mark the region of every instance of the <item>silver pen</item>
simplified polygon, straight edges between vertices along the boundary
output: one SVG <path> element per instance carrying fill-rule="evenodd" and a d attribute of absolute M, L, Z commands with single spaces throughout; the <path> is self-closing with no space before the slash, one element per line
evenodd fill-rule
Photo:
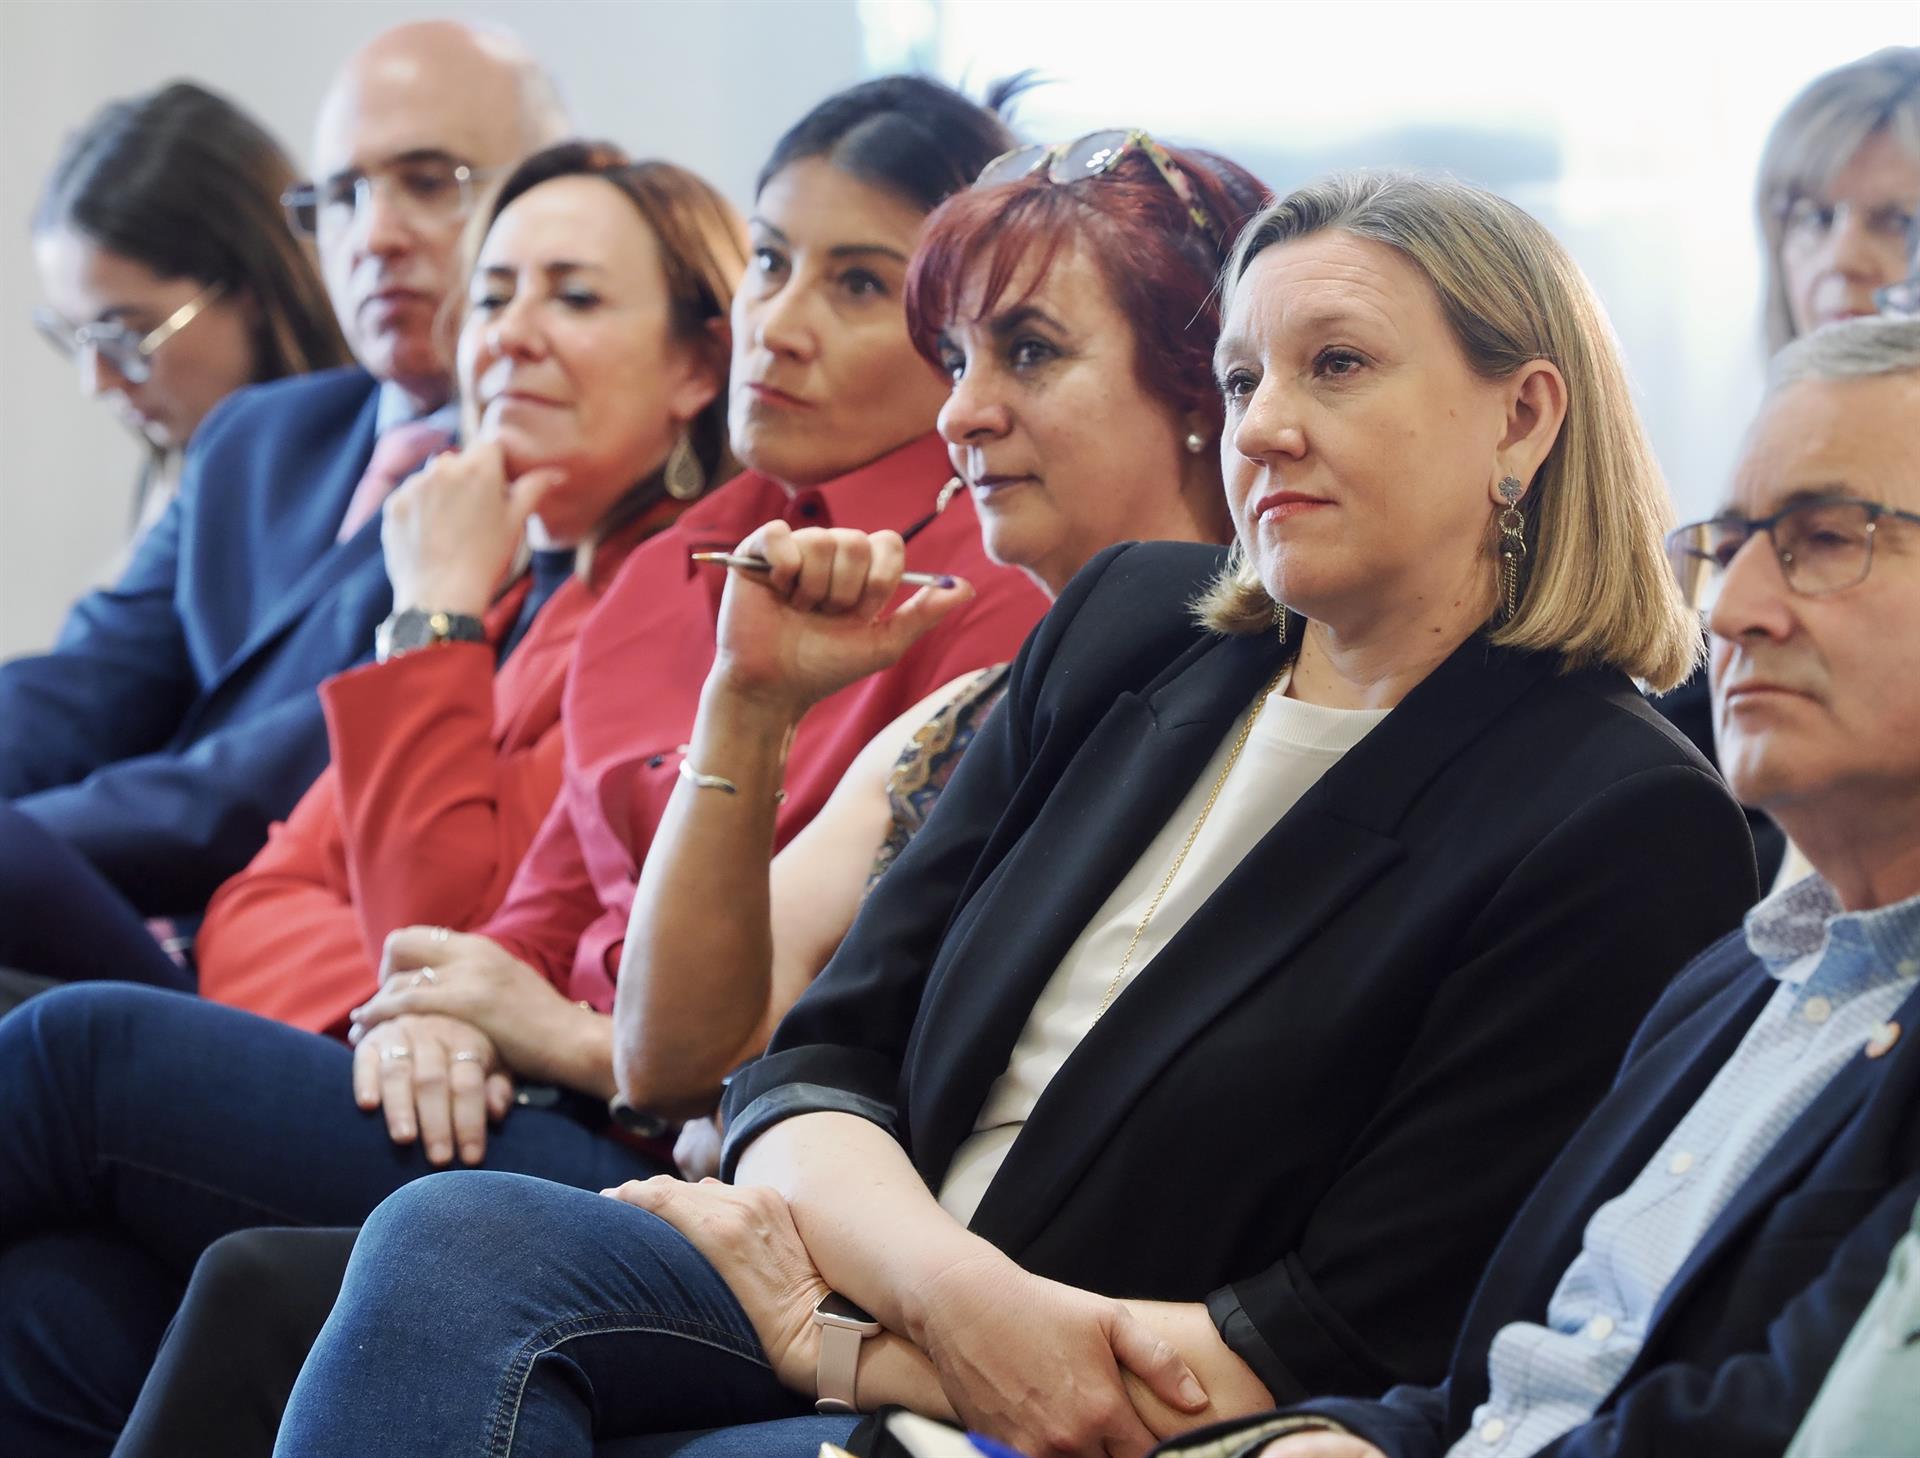
<path fill-rule="evenodd" d="M 690 553 L 691 560 L 697 563 L 708 563 L 749 572 L 765 574 L 771 571 L 771 564 L 761 558 L 722 552 L 703 551 Z M 920 587 L 953 588 L 959 584 L 959 579 L 949 574 L 931 574 L 908 571 L 901 575 L 901 585 Z"/>

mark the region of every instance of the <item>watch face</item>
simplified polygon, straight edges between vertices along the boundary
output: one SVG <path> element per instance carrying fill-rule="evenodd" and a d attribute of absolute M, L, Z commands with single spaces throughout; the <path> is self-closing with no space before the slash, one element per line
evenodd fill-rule
<path fill-rule="evenodd" d="M 844 1296 L 836 1292 L 829 1292 L 815 1306 L 815 1318 L 822 1323 L 851 1328 L 877 1330 L 879 1324 L 869 1313 Z"/>

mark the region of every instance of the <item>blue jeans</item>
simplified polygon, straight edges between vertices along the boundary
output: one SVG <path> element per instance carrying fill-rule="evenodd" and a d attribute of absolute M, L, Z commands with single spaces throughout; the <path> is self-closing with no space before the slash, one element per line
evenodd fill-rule
<path fill-rule="evenodd" d="M 351 1099 L 351 1052 L 339 1043 L 178 993 L 119 984 L 91 983 L 55 989 L 0 1019 L 0 1351 L 0 1427 L 11 1455 L 106 1453 L 135 1398 L 162 1331 L 201 1252 L 218 1237 L 251 1226 L 357 1225 L 390 1193 L 432 1171 L 416 1146 L 394 1146 L 378 1113 L 362 1113 Z M 557 1112 L 520 1107 L 491 1133 L 485 1163 L 593 1189 L 664 1171 L 657 1163 Z"/>
<path fill-rule="evenodd" d="M 844 1441 L 855 1420 L 810 1415 L 810 1404 L 778 1382 L 744 1312 L 714 1268 L 673 1228 L 647 1212 L 596 1195 L 513 1174 L 457 1172 L 401 1190 L 381 1204 L 362 1230 L 338 1301 L 295 1387 L 281 1429 L 276 1454 L 414 1455 L 432 1450 L 501 1458 L 662 1458 L 813 1457 L 822 1441 Z"/>

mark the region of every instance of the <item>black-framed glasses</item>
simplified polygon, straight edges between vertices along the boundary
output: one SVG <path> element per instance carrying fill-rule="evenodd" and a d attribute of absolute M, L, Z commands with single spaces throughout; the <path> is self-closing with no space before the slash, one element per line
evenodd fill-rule
<path fill-rule="evenodd" d="M 988 187 L 1020 180 L 1043 171 L 1051 183 L 1068 184 L 1110 173 L 1127 153 L 1135 150 L 1145 155 L 1185 208 L 1190 218 L 1217 245 L 1221 240 L 1221 227 L 1199 200 L 1178 162 L 1146 132 L 1136 129 L 1110 129 L 1092 132 L 1074 141 L 1051 144 L 1033 144 L 1014 149 L 986 164 L 973 186 Z"/>
<path fill-rule="evenodd" d="M 1894 520 L 1920 525 L 1920 514 L 1846 496 L 1799 501 L 1765 518 L 1748 518 L 1731 513 L 1680 527 L 1665 538 L 1669 560 L 1689 606 L 1704 611 L 1712 609 L 1730 563 L 1756 533 L 1767 532 L 1787 586 L 1802 596 L 1817 597 L 1843 591 L 1864 581 L 1870 571 L 1875 540 L 1881 521 Z"/>
<path fill-rule="evenodd" d="M 384 194 L 388 204 L 415 223 L 446 224 L 470 214 L 482 185 L 500 169 L 478 169 L 441 153 L 427 153 L 403 157 L 360 171 L 343 172 L 318 183 L 302 183 L 288 189 L 280 198 L 293 231 L 308 237 L 344 232 L 370 203 L 376 191 Z"/>
<path fill-rule="evenodd" d="M 43 336 L 68 359 L 77 359 L 90 350 L 113 367 L 130 385 L 145 384 L 152 376 L 152 356 L 169 340 L 184 329 L 224 292 L 224 284 L 213 283 L 178 308 L 152 330 L 140 332 L 115 319 L 72 326 L 45 306 L 34 310 L 33 321 Z"/>

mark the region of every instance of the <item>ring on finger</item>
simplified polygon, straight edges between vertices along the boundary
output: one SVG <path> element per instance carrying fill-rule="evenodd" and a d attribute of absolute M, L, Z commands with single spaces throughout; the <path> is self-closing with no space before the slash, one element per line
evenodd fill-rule
<path fill-rule="evenodd" d="M 380 1055 L 382 1062 L 396 1062 L 408 1060 L 412 1057 L 412 1051 L 410 1047 L 405 1045 L 390 1045 L 383 1048 Z"/>
<path fill-rule="evenodd" d="M 437 984 L 438 978 L 435 969 L 427 967 L 416 972 L 410 981 L 410 986 L 430 985 Z"/>
<path fill-rule="evenodd" d="M 479 1062 L 483 1061 L 480 1054 L 470 1049 L 459 1049 L 452 1054 L 452 1061 L 456 1063 L 469 1062 Z"/>
<path fill-rule="evenodd" d="M 428 934 L 430 942 L 437 943 L 445 943 L 450 939 L 451 931 L 447 926 L 435 926 L 430 929 Z"/>

